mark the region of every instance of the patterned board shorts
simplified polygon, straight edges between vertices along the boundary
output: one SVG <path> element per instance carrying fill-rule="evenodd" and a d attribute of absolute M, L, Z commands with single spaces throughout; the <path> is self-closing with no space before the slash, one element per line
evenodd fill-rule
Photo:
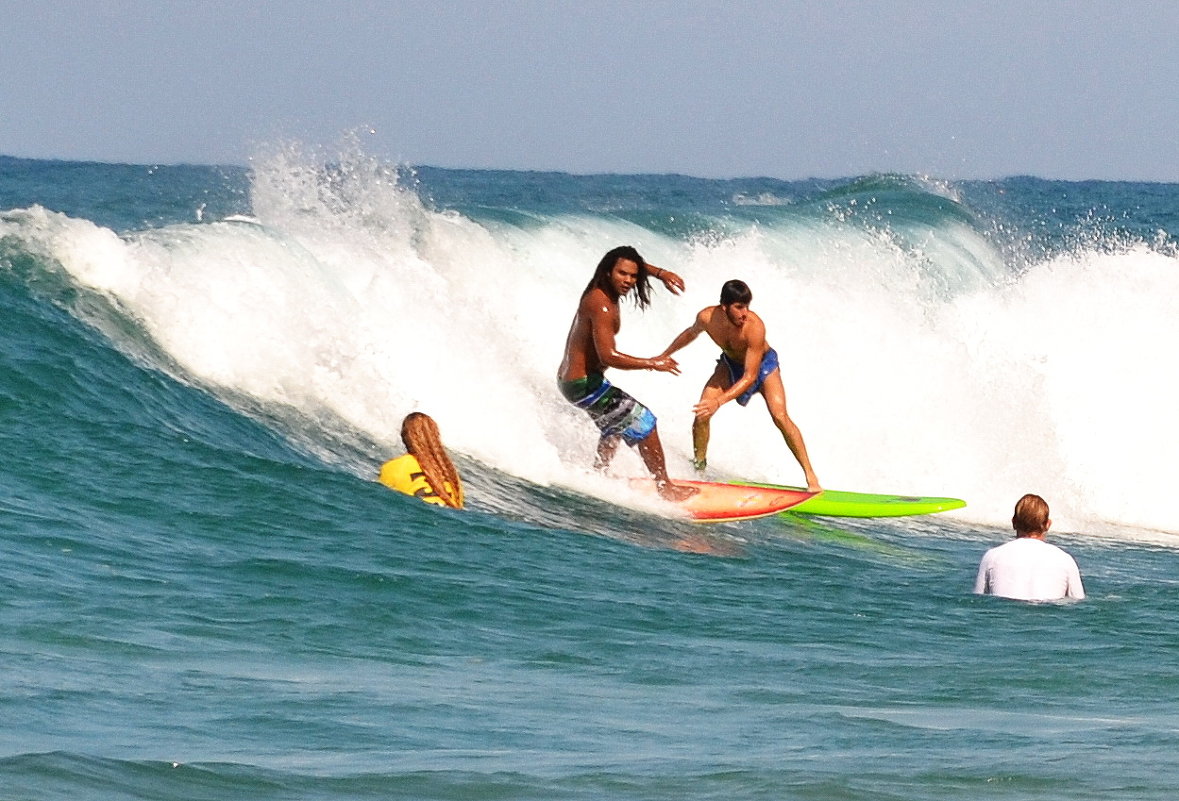
<path fill-rule="evenodd" d="M 572 404 L 585 410 L 598 427 L 603 438 L 619 436 L 630 446 L 642 441 L 656 428 L 656 418 L 651 411 L 631 396 L 613 385 L 600 374 L 596 373 L 580 379 L 558 383 L 564 397 Z"/>

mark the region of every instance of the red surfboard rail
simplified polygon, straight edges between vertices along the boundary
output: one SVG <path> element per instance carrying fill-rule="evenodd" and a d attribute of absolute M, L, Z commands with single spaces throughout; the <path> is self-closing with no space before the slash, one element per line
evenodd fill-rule
<path fill-rule="evenodd" d="M 774 515 L 806 501 L 815 494 L 800 489 L 756 486 L 672 479 L 673 484 L 696 488 L 698 492 L 681 502 L 667 502 L 684 511 L 693 522 L 709 523 L 732 522 Z M 634 478 L 629 480 L 630 488 L 643 494 L 658 497 L 654 481 L 649 478 Z"/>

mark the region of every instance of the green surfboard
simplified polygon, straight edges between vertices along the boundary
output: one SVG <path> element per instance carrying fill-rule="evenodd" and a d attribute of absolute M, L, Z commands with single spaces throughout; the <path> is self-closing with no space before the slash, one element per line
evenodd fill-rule
<path fill-rule="evenodd" d="M 955 498 L 862 493 L 824 489 L 821 493 L 780 514 L 795 514 L 838 517 L 870 518 L 877 517 L 895 517 L 932 514 L 965 507 L 967 502 Z M 755 486 L 794 490 L 799 488 L 754 482 L 742 482 Z"/>

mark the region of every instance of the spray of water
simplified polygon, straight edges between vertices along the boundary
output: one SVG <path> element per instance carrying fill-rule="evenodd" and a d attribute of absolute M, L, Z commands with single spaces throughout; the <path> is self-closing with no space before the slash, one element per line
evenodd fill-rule
<path fill-rule="evenodd" d="M 1179 384 L 1167 356 L 1179 339 L 1179 274 L 1175 257 L 1156 248 L 1082 249 L 1024 268 L 1017 276 L 977 230 L 958 218 L 928 230 L 848 223 L 839 213 L 799 216 L 709 237 L 671 238 L 611 216 L 530 214 L 526 225 L 432 210 L 417 195 L 411 176 L 351 152 L 325 168 L 323 159 L 286 146 L 254 160 L 253 219 L 161 228 L 122 237 L 93 224 L 34 209 L 4 223 L 47 250 L 77 284 L 109 297 L 187 376 L 216 392 L 321 423 L 325 431 L 351 430 L 396 454 L 401 418 L 416 409 L 436 417 L 449 446 L 489 473 L 616 498 L 619 484 L 588 472 L 597 436 L 590 420 L 559 398 L 554 377 L 576 302 L 601 254 L 617 244 L 635 244 L 650 262 L 682 274 L 688 291 L 676 298 L 659 288 L 647 313 L 624 305 L 620 347 L 635 356 L 659 353 L 731 277 L 745 280 L 782 360 L 789 410 L 803 431 L 818 475 L 832 489 L 963 496 L 971 505 L 957 517 L 993 524 L 1008 518 L 1015 498 L 1030 490 L 1050 498 L 1058 530 L 1094 529 L 1109 525 L 1179 532 L 1179 515 L 1167 492 L 1172 454 L 1179 448 Z M 673 475 L 689 476 L 691 409 L 714 365 L 716 348 L 702 339 L 679 354 L 683 374 L 617 373 L 613 379 L 656 411 Z M 803 478 L 758 398 L 745 409 L 728 405 L 714 419 L 710 464 L 722 475 L 793 484 Z M 622 452 L 615 473 L 643 474 L 637 455 Z M 347 463 L 326 440 L 318 444 L 324 458 Z"/>

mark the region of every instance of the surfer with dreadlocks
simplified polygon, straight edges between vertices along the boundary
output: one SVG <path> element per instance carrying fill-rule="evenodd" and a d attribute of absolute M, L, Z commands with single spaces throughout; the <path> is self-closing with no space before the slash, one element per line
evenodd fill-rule
<path fill-rule="evenodd" d="M 464 504 L 463 488 L 458 472 L 442 444 L 437 424 L 429 415 L 414 411 L 403 420 L 401 431 L 402 440 L 408 453 L 385 463 L 380 472 L 379 481 L 393 489 L 414 496 L 427 503 L 461 509 Z"/>
<path fill-rule="evenodd" d="M 582 295 L 566 341 L 564 356 L 557 375 L 560 391 L 569 402 L 587 412 L 601 432 L 595 463 L 595 469 L 604 469 L 615 454 L 619 440 L 638 450 L 662 497 L 668 500 L 680 501 L 694 494 L 694 488 L 672 484 L 669 477 L 654 414 L 634 398 L 609 382 L 604 375 L 605 369 L 650 370 L 680 374 L 677 362 L 668 355 L 641 359 L 618 351 L 615 339 L 621 327 L 620 300 L 634 289 L 636 305 L 643 310 L 649 305 L 649 278 L 654 277 L 675 295 L 683 290 L 684 282 L 676 273 L 647 264 L 634 247 L 622 246 L 605 253 Z"/>

